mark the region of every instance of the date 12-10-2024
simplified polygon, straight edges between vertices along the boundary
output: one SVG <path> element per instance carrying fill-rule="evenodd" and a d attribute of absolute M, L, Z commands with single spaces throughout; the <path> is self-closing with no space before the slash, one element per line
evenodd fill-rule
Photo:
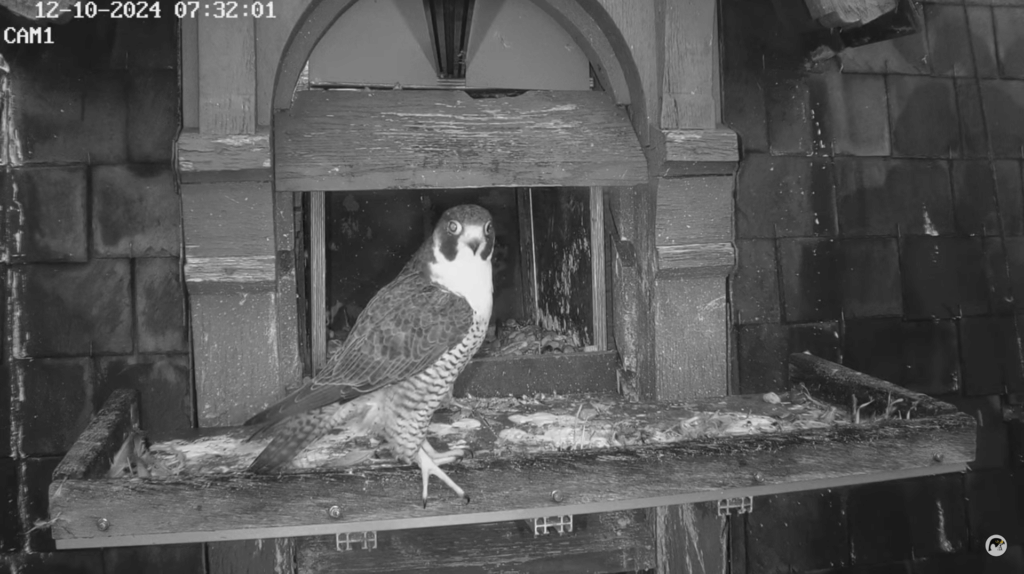
<path fill-rule="evenodd" d="M 112 0 L 108 7 L 102 7 L 95 1 L 77 1 L 69 5 L 53 0 L 36 2 L 36 19 L 57 19 L 68 15 L 76 19 L 91 19 L 102 15 L 114 19 L 145 19 L 162 17 L 161 6 L 157 0 Z M 180 19 L 188 18 L 207 17 L 218 19 L 255 18 L 276 18 L 274 0 L 261 1 L 257 0 L 248 1 L 220 0 L 209 2 L 197 0 L 180 0 L 174 4 L 174 16 Z"/>

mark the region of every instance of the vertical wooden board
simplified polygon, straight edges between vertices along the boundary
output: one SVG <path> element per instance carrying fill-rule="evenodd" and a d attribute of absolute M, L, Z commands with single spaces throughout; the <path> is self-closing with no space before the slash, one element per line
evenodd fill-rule
<path fill-rule="evenodd" d="M 199 128 L 201 133 L 214 134 L 253 134 L 256 128 L 255 105 L 256 75 L 255 70 L 255 25 L 252 17 L 233 18 L 198 17 L 199 99 Z"/>
<path fill-rule="evenodd" d="M 530 188 L 518 188 L 516 192 L 519 227 L 520 267 L 523 317 L 532 322 L 537 322 L 537 301 L 536 266 L 534 250 L 533 227 L 531 192 Z"/>
<path fill-rule="evenodd" d="M 179 20 L 180 30 L 180 55 L 182 114 L 183 127 L 187 129 L 195 129 L 199 127 L 199 70 L 198 47 L 198 20 L 194 18 L 183 18 Z"/>
<path fill-rule="evenodd" d="M 309 281 L 310 289 L 310 321 L 312 364 L 314 372 L 319 372 L 327 363 L 327 325 L 330 319 L 326 302 L 326 281 L 327 271 L 325 226 L 326 222 L 325 201 L 324 192 L 311 192 L 309 206 L 310 236 L 310 247 L 309 251 L 310 265 Z"/>
<path fill-rule="evenodd" d="M 724 396 L 728 393 L 727 360 L 728 319 L 726 313 L 726 281 L 724 277 L 691 277 L 683 279 L 656 279 L 654 304 L 655 322 L 656 386 L 658 400 L 690 400 L 694 398 Z"/>
<path fill-rule="evenodd" d="M 211 574 L 294 574 L 294 547 L 291 539 L 250 540 L 212 543 L 207 545 L 207 571 Z"/>
<path fill-rule="evenodd" d="M 612 306 L 613 320 L 613 341 L 620 357 L 619 391 L 630 400 L 640 400 L 640 393 L 635 379 L 638 368 L 638 352 L 640 289 L 634 249 L 632 243 L 621 241 L 612 241 L 612 289 L 614 294 Z"/>
<path fill-rule="evenodd" d="M 661 129 L 696 128 L 710 129 L 716 126 L 716 111 L 714 99 L 714 69 L 715 17 L 716 3 L 708 0 L 665 0 L 664 65 L 663 73 L 661 123 Z"/>
<path fill-rule="evenodd" d="M 256 63 L 256 106 L 257 124 L 262 127 L 271 125 L 274 86 L 279 63 L 286 43 L 295 24 L 309 4 L 310 0 L 291 0 L 287 2 L 274 2 L 275 18 L 258 18 L 255 23 Z"/>
<path fill-rule="evenodd" d="M 690 243 L 729 242 L 733 240 L 733 205 L 734 177 L 709 176 L 677 179 L 662 179 L 658 187 L 656 230 L 656 245 L 678 245 Z"/>
<path fill-rule="evenodd" d="M 731 516 L 727 519 L 728 523 L 728 548 L 729 574 L 748 574 L 746 551 L 746 525 L 748 514 Z"/>
<path fill-rule="evenodd" d="M 539 322 L 543 327 L 565 333 L 575 339 L 574 344 L 591 344 L 593 337 L 591 320 L 592 314 L 591 255 L 589 225 L 589 188 L 534 188 L 531 194 L 532 199 L 538 310 Z"/>
<path fill-rule="evenodd" d="M 254 183 L 217 183 L 185 184 L 181 186 L 185 248 L 187 257 L 242 257 L 274 254 L 274 201 L 269 182 Z"/>
<path fill-rule="evenodd" d="M 295 248 L 294 201 L 293 193 L 274 194 L 274 219 L 277 255 L 277 291 L 276 298 L 279 374 L 279 383 L 283 389 L 300 380 L 302 375 L 302 361 L 299 353 L 298 332 L 298 296 L 296 276 L 297 270 Z"/>
<path fill-rule="evenodd" d="M 235 292 L 191 294 L 192 330 L 198 418 L 201 427 L 238 425 L 282 395 L 278 380 L 276 315 L 273 292 Z"/>
<path fill-rule="evenodd" d="M 705 503 L 657 507 L 651 510 L 655 520 L 655 524 L 658 572 L 670 573 L 683 572 L 690 574 L 726 574 L 728 566 L 727 554 L 728 526 L 726 518 L 717 515 L 717 507 L 715 503 Z"/>
<path fill-rule="evenodd" d="M 661 91 L 658 63 L 661 46 L 660 39 L 664 32 L 664 20 L 658 17 L 661 10 L 661 0 L 633 0 L 627 3 L 620 0 L 600 0 L 600 3 L 611 16 L 629 47 L 638 70 L 644 95 L 645 110 L 644 129 L 637 132 L 643 145 L 649 145 L 649 126 L 656 126 L 660 117 Z"/>
<path fill-rule="evenodd" d="M 592 318 L 593 338 L 592 343 L 600 350 L 607 350 L 606 271 L 603 188 L 595 187 L 590 190 L 589 204 L 590 218 L 589 222 L 592 269 L 591 277 L 592 299 Z"/>

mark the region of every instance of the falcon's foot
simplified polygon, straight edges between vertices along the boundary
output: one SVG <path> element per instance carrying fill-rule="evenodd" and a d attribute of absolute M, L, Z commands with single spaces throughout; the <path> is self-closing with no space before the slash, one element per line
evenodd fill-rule
<path fill-rule="evenodd" d="M 454 448 L 442 453 L 437 452 L 425 439 L 421 447 L 435 463 L 439 466 L 460 460 L 467 457 L 471 458 L 475 457 L 473 451 L 466 446 Z"/>
<path fill-rule="evenodd" d="M 428 493 L 428 480 L 431 475 L 436 476 L 468 504 L 470 499 L 463 489 L 456 484 L 438 465 L 422 446 L 421 446 L 416 455 L 416 462 L 421 469 L 422 479 L 422 495 L 423 507 L 426 509 Z"/>

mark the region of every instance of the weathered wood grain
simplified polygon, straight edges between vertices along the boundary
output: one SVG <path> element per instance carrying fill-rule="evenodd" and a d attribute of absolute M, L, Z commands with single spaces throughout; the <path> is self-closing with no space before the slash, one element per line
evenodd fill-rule
<path fill-rule="evenodd" d="M 733 177 L 694 177 L 678 179 L 665 179 L 660 181 L 658 188 L 656 226 L 656 241 L 658 246 L 678 245 L 689 243 L 730 242 L 733 238 L 733 195 L 735 186 Z"/>
<path fill-rule="evenodd" d="M 657 533 L 657 572 L 685 572 L 689 574 L 727 574 L 728 562 L 726 557 L 727 547 L 727 519 L 717 515 L 717 504 L 711 502 L 694 504 L 656 507 L 653 511 L 655 529 Z"/>
<path fill-rule="evenodd" d="M 187 259 L 184 267 L 187 285 L 190 293 L 216 293 L 238 291 L 255 292 L 276 290 L 276 267 L 277 261 L 274 256 L 250 256 L 248 257 L 192 257 Z"/>
<path fill-rule="evenodd" d="M 673 129 L 664 131 L 666 153 L 665 162 L 669 164 L 683 162 L 739 162 L 739 146 L 737 134 L 732 130 L 721 127 L 713 129 L 696 130 L 692 129 Z"/>
<path fill-rule="evenodd" d="M 278 113 L 275 125 L 276 190 L 283 191 L 325 191 L 387 189 L 492 187 L 629 185 L 647 180 L 647 165 L 636 136 L 624 111 L 616 107 L 606 93 L 596 92 L 531 92 L 515 97 L 474 100 L 463 92 L 379 91 L 299 92 L 291 109 Z"/>
<path fill-rule="evenodd" d="M 431 491 L 442 497 L 423 509 L 419 503 L 420 472 L 411 468 L 346 474 L 180 478 L 175 480 L 67 480 L 51 496 L 51 514 L 63 517 L 52 529 L 59 548 L 261 538 L 422 528 L 434 526 L 500 522 L 557 514 L 588 514 L 717 500 L 726 497 L 800 491 L 926 475 L 963 471 L 975 452 L 975 424 L 973 418 L 959 413 L 926 419 L 878 422 L 786 434 L 701 440 L 660 448 L 559 453 L 522 459 L 470 460 L 448 473 L 474 497 L 468 506 L 439 488 Z M 111 528 L 102 532 L 94 525 L 98 516 L 108 519 Z M 343 516 L 333 521 L 325 511 L 337 504 Z M 551 491 L 557 489 L 567 495 L 562 503 L 552 502 Z"/>
<path fill-rule="evenodd" d="M 658 25 L 663 9 L 661 2 L 654 0 L 634 0 L 627 2 L 620 0 L 601 0 L 600 4 L 608 12 L 629 48 L 638 72 L 643 93 L 644 105 L 643 117 L 633 123 L 644 146 L 650 143 L 650 128 L 658 125 L 660 117 L 661 96 L 658 57 L 663 45 L 663 28 Z"/>
<path fill-rule="evenodd" d="M 631 242 L 615 240 L 610 243 L 613 252 L 612 285 L 615 296 L 612 303 L 614 317 L 613 324 L 613 339 L 619 355 L 621 370 L 618 375 L 619 379 L 620 392 L 630 400 L 639 400 L 639 391 L 635 381 L 638 359 L 638 329 L 640 297 L 640 289 L 635 250 Z"/>
<path fill-rule="evenodd" d="M 85 479 L 101 477 L 105 475 L 116 453 L 124 443 L 133 429 L 138 428 L 139 392 L 134 389 L 116 389 L 110 396 L 54 471 L 53 477 L 57 484 L 66 479 Z"/>
<path fill-rule="evenodd" d="M 812 18 L 816 20 L 825 28 L 844 28 L 864 25 L 891 11 L 896 10 L 897 0 L 804 0 Z"/>
<path fill-rule="evenodd" d="M 590 190 L 589 199 L 589 220 L 591 263 L 591 282 L 592 302 L 591 306 L 592 324 L 592 344 L 596 345 L 598 350 L 607 350 L 607 303 L 606 280 L 607 272 L 605 248 L 604 209 L 603 188 L 597 187 Z"/>
<path fill-rule="evenodd" d="M 738 170 L 739 161 L 725 162 L 686 162 L 663 162 L 657 174 L 661 178 L 693 177 L 700 176 L 733 176 Z"/>
<path fill-rule="evenodd" d="M 326 218 L 324 192 L 311 192 L 309 196 L 309 257 L 310 271 L 309 275 L 310 287 L 310 325 L 312 360 L 313 371 L 318 373 L 327 363 L 327 337 L 328 311 L 326 301 L 326 278 L 327 274 L 325 218 Z"/>
<path fill-rule="evenodd" d="M 278 366 L 276 350 L 276 314 L 274 304 L 275 293 L 271 290 L 256 293 L 240 291 L 212 293 L 190 293 L 192 321 L 192 338 L 195 343 L 193 351 L 199 426 L 224 426 L 241 423 L 283 394 L 278 379 Z"/>
<path fill-rule="evenodd" d="M 658 265 L 658 279 L 681 278 L 714 277 L 725 277 L 731 272 L 735 265 L 735 246 L 731 243 L 697 243 L 684 245 L 660 245 L 656 248 Z"/>
<path fill-rule="evenodd" d="M 532 193 L 529 188 L 516 189 L 519 226 L 519 234 L 520 260 L 519 271 L 521 275 L 523 317 L 536 323 L 538 314 L 537 299 L 536 264 L 534 251 L 535 245 L 533 237 Z"/>
<path fill-rule="evenodd" d="M 656 385 L 658 400 L 689 400 L 702 397 L 726 396 L 728 390 L 727 354 L 728 320 L 726 309 L 726 282 L 724 277 L 666 279 L 658 277 L 655 283 L 655 337 L 657 373 Z"/>
<path fill-rule="evenodd" d="M 646 523 L 643 511 L 623 511 L 610 513 L 573 516 L 573 532 L 534 536 L 531 522 L 519 521 L 425 529 L 378 532 L 376 536 L 377 549 L 338 551 L 335 536 L 303 538 L 298 542 L 297 561 L 299 574 L 317 574 L 342 571 L 348 574 L 460 574 L 506 572 L 525 574 L 559 574 L 565 572 L 599 572 L 616 573 L 654 567 L 654 547 L 652 534 Z"/>
<path fill-rule="evenodd" d="M 296 261 L 295 242 L 295 214 L 293 193 L 274 194 L 275 212 L 274 216 L 277 256 L 277 279 L 276 283 L 277 297 L 275 304 L 277 315 L 277 350 L 279 365 L 279 380 L 282 387 L 286 387 L 301 379 L 303 367 L 299 344 L 299 329 L 297 269 L 300 268 Z"/>
<path fill-rule="evenodd" d="M 230 181 L 270 181 L 272 177 L 272 170 L 269 137 L 269 132 L 262 130 L 253 135 L 220 135 L 202 134 L 193 130 L 181 132 L 178 142 L 178 172 L 182 183 Z"/>
<path fill-rule="evenodd" d="M 198 48 L 198 18 L 183 18 L 179 20 L 180 34 L 181 98 L 182 127 L 186 129 L 199 129 L 199 71 Z"/>
<path fill-rule="evenodd" d="M 197 15 L 198 27 L 199 130 L 203 134 L 253 134 L 256 128 L 255 115 L 255 90 L 256 86 L 255 63 L 254 21 L 250 16 L 235 19 L 217 18 Z"/>
<path fill-rule="evenodd" d="M 454 392 L 455 397 L 470 395 L 477 397 L 487 397 L 532 395 L 536 393 L 557 393 L 562 394 L 615 392 L 617 353 L 612 351 L 586 353 L 531 355 L 507 357 L 485 357 L 472 360 L 456 381 Z"/>
<path fill-rule="evenodd" d="M 712 129 L 717 123 L 713 86 L 715 61 L 714 56 L 714 46 L 716 39 L 716 3 L 705 0 L 664 0 L 664 65 L 662 78 L 662 93 L 661 128 L 665 130 L 685 128 Z"/>
<path fill-rule="evenodd" d="M 285 46 L 293 29 L 310 3 L 310 0 L 294 0 L 284 3 L 274 3 L 275 18 L 256 18 L 255 27 L 256 72 L 256 118 L 258 126 L 270 126 L 272 117 L 272 104 L 279 63 L 282 57 Z M 294 78 L 289 88 L 295 88 Z"/>
<path fill-rule="evenodd" d="M 186 259 L 208 257 L 252 257 L 271 256 L 275 255 L 274 236 L 274 202 L 269 182 L 184 184 L 181 188 Z"/>
<path fill-rule="evenodd" d="M 903 399 L 895 408 L 904 416 L 909 409 L 911 416 L 937 416 L 950 415 L 959 412 L 957 408 L 927 395 L 911 391 L 899 386 L 812 355 L 807 353 L 794 353 L 789 356 L 790 382 L 795 383 L 803 383 L 813 395 L 838 405 L 843 405 L 850 408 L 855 397 L 859 407 L 872 400 L 872 405 L 862 407 L 861 417 L 874 416 L 885 412 L 890 400 Z"/>
<path fill-rule="evenodd" d="M 290 574 L 295 572 L 294 565 L 295 556 L 294 543 L 292 539 L 258 539 L 221 542 L 208 544 L 206 556 L 206 572 L 213 574 Z"/>

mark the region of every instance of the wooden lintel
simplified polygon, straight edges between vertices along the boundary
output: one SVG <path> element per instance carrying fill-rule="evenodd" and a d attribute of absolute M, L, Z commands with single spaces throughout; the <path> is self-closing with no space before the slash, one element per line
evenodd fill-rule
<path fill-rule="evenodd" d="M 191 257 L 186 259 L 185 270 L 186 281 L 190 292 L 210 292 L 225 289 L 251 291 L 274 291 L 276 287 L 276 256 L 258 256 L 236 257 L 225 256 L 223 257 Z"/>
<path fill-rule="evenodd" d="M 202 134 L 194 130 L 187 130 L 180 135 L 177 146 L 178 170 L 182 183 L 245 181 L 270 181 L 272 177 L 272 168 L 269 131 L 263 130 L 251 135 L 222 135 Z"/>
<path fill-rule="evenodd" d="M 276 115 L 274 146 L 277 191 L 335 191 L 385 189 L 559 186 L 628 186 L 648 181 L 647 163 L 626 112 L 615 105 L 607 93 L 566 91 L 530 92 L 514 97 L 475 100 L 462 92 L 430 92 L 406 90 L 375 91 L 305 92 L 297 94 L 294 106 Z"/>
<path fill-rule="evenodd" d="M 736 262 L 735 248 L 732 243 L 704 243 L 698 244 L 663 246 L 657 246 L 658 272 L 658 278 L 727 276 L 732 270 Z"/>
<path fill-rule="evenodd" d="M 699 130 L 664 130 L 667 164 L 685 162 L 739 162 L 739 147 L 737 133 L 727 128 L 720 127 L 715 129 Z"/>

